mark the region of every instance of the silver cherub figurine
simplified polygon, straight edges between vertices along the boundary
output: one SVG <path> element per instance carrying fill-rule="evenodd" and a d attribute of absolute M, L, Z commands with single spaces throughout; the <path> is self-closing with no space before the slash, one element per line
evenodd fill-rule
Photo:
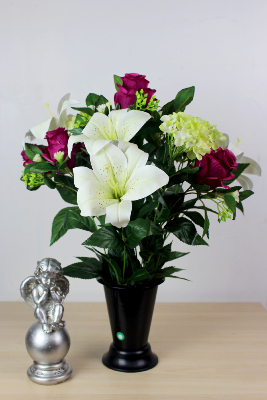
<path fill-rule="evenodd" d="M 28 304 L 35 309 L 34 315 L 39 322 L 40 322 L 45 333 L 49 333 L 65 326 L 65 322 L 62 320 L 64 309 L 62 304 L 69 291 L 69 282 L 67 278 L 63 276 L 61 265 L 58 261 L 52 258 L 45 258 L 37 263 L 37 267 L 34 273 L 34 275 L 27 278 L 23 281 L 20 288 L 22 297 L 25 301 Z"/>
<path fill-rule="evenodd" d="M 69 291 L 69 280 L 63 275 L 63 271 L 59 262 L 52 258 L 45 258 L 38 262 L 34 275 L 27 278 L 21 283 L 20 289 L 21 295 L 25 302 L 35 309 L 34 315 L 37 320 L 29 329 L 26 335 L 26 347 L 29 354 L 35 362 L 29 367 L 27 372 L 28 376 L 33 382 L 45 385 L 50 385 L 63 382 L 71 376 L 72 370 L 71 366 L 64 359 L 70 348 L 70 338 L 65 326 L 65 322 L 62 320 L 64 309 L 62 304 Z"/>

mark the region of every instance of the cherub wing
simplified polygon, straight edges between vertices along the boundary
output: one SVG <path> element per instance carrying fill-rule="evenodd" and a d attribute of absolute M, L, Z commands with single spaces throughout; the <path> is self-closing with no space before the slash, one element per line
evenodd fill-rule
<path fill-rule="evenodd" d="M 36 308 L 36 304 L 34 303 L 32 295 L 32 291 L 38 284 L 35 277 L 33 276 L 29 276 L 31 277 L 28 277 L 21 283 L 20 290 L 21 295 L 25 302 L 33 308 Z"/>
<path fill-rule="evenodd" d="M 64 299 L 65 299 L 65 298 L 69 292 L 69 283 L 68 279 L 64 276 L 60 277 L 62 278 L 57 279 L 56 284 L 60 289 L 63 295 Z"/>

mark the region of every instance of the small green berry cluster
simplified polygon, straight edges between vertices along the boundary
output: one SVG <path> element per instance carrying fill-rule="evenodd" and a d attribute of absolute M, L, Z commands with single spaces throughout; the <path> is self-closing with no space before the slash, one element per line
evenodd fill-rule
<path fill-rule="evenodd" d="M 223 200 L 221 201 L 216 200 L 218 201 L 216 201 L 218 213 L 218 222 L 226 222 L 227 219 L 232 219 L 233 215 L 232 211 L 231 211 Z"/>
<path fill-rule="evenodd" d="M 34 188 L 44 184 L 44 179 L 42 174 L 33 172 L 24 174 L 24 170 L 22 173 L 21 179 L 29 189 L 34 189 Z"/>
<path fill-rule="evenodd" d="M 136 110 L 145 111 L 155 111 L 159 108 L 158 107 L 160 100 L 156 100 L 154 95 L 147 104 L 147 100 L 148 94 L 144 94 L 144 90 L 142 88 L 139 93 L 139 91 L 136 91 L 136 95 L 135 108 Z"/>

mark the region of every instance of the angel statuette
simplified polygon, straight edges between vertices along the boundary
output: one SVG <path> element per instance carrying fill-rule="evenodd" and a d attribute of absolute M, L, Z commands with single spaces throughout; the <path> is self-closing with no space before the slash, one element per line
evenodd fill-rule
<path fill-rule="evenodd" d="M 21 290 L 21 295 L 25 302 L 35 309 L 34 315 L 36 318 L 42 325 L 44 332 L 49 333 L 65 326 L 65 322 L 62 320 L 64 309 L 62 304 L 69 291 L 69 282 L 67 278 L 63 276 L 61 265 L 58 261 L 52 258 L 45 258 L 37 263 L 37 267 L 34 273 L 34 275 L 27 278 L 22 282 L 20 290 Z"/>
<path fill-rule="evenodd" d="M 63 274 L 63 270 L 60 263 L 56 260 L 52 258 L 45 258 L 38 262 L 34 275 L 27 278 L 21 283 L 20 289 L 21 295 L 25 302 L 35 309 L 33 314 L 37 320 L 28 330 L 25 341 L 27 350 L 34 362 L 28 369 L 27 373 L 29 378 L 36 383 L 46 385 L 51 385 L 63 382 L 70 377 L 72 370 L 71 366 L 65 361 L 65 357 L 69 350 L 70 346 L 70 337 L 65 327 L 65 323 L 62 319 L 64 310 L 63 303 L 69 291 L 69 281 Z"/>

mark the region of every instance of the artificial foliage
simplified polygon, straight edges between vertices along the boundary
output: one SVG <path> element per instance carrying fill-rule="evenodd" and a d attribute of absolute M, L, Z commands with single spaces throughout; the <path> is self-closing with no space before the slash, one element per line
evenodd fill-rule
<path fill-rule="evenodd" d="M 32 129 L 26 134 L 26 139 L 46 139 L 47 145 L 26 143 L 22 152 L 25 167 L 21 179 L 29 190 L 57 190 L 62 199 L 69 204 L 56 214 L 52 224 L 51 246 L 71 229 L 81 229 L 87 232 L 83 244 L 90 252 L 89 257 L 77 257 L 78 261 L 64 268 L 64 275 L 84 279 L 101 278 L 106 284 L 126 286 L 143 284 L 159 278 L 173 278 L 186 279 L 175 275 L 182 270 L 172 265 L 173 261 L 188 254 L 173 250 L 170 240 L 172 234 L 182 242 L 192 246 L 207 246 L 209 237 L 210 213 L 217 214 L 219 222 L 237 218 L 237 209 L 243 213 L 243 201 L 252 195 L 251 180 L 242 173 L 260 174 L 260 166 L 253 160 L 249 159 L 235 146 L 230 143 L 227 135 L 220 132 L 208 122 L 184 112 L 193 99 L 196 88 L 190 87 L 179 91 L 174 99 L 161 107 L 154 89 L 150 89 L 144 75 L 127 74 L 123 77 L 114 76 L 115 87 L 114 106 L 102 95 L 91 93 L 86 97 L 84 106 L 78 108 L 78 102 L 67 95 L 61 100 L 56 115 L 51 113 L 50 118 Z M 66 111 L 69 106 L 78 114 L 69 116 Z"/>

